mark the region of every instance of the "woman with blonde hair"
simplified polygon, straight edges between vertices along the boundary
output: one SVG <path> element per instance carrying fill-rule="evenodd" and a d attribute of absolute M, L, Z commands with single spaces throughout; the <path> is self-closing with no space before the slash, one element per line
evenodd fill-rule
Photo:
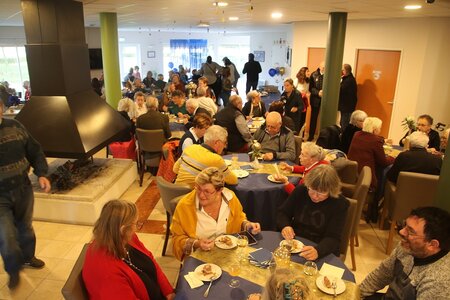
<path fill-rule="evenodd" d="M 182 198 L 177 205 L 173 218 L 172 224 L 170 228 L 173 238 L 173 252 L 175 257 L 180 260 L 183 260 L 185 256 L 198 249 L 205 251 L 211 250 L 214 245 L 214 238 L 223 234 L 228 234 L 237 233 L 244 230 L 250 231 L 254 234 L 260 233 L 260 224 L 248 221 L 239 200 L 232 191 L 224 187 L 224 173 L 215 167 L 208 167 L 198 174 L 195 180 L 195 186 L 194 190 Z"/>
<path fill-rule="evenodd" d="M 82 273 L 84 283 L 88 292 L 90 299 L 126 299 L 171 300 L 175 298 L 174 290 L 150 251 L 146 249 L 137 236 L 136 231 L 142 227 L 142 223 L 138 222 L 138 213 L 135 204 L 122 200 L 111 200 L 105 204 L 98 219 L 94 225 L 93 234 L 93 240 L 87 251 Z"/>

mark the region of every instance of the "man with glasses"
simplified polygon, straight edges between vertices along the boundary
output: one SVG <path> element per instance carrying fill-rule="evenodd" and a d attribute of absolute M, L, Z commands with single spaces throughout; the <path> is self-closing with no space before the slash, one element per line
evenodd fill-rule
<path fill-rule="evenodd" d="M 180 184 L 187 184 L 194 188 L 195 181 L 195 177 L 204 169 L 208 167 L 216 167 L 224 174 L 226 184 L 237 184 L 238 181 L 236 176 L 227 166 L 221 155 L 227 144 L 227 131 L 219 125 L 213 125 L 207 129 L 203 138 L 205 143 L 201 144 L 196 144 L 189 146 L 183 150 L 182 156 L 178 159 L 173 168 L 173 172 L 177 174 L 177 177 L 175 183 Z"/>
<path fill-rule="evenodd" d="M 295 144 L 293 132 L 287 128 L 282 126 L 282 116 L 277 112 L 271 112 L 267 115 L 265 124 L 258 129 L 254 135 L 254 139 L 260 143 L 262 147 L 263 159 L 269 161 L 277 159 L 280 160 L 285 160 L 294 161 L 296 152 L 295 149 Z"/>
<path fill-rule="evenodd" d="M 432 152 L 439 151 L 440 149 L 440 138 L 439 133 L 431 128 L 433 124 L 433 118 L 429 115 L 426 114 L 419 116 L 416 125 L 417 130 L 425 133 L 429 136 L 428 150 Z M 404 145 L 405 140 L 410 133 L 406 133 L 406 134 L 399 142 L 400 147 L 401 146 L 405 146 Z"/>
<path fill-rule="evenodd" d="M 450 299 L 450 254 L 448 254 L 450 247 L 450 213 L 437 207 L 422 207 L 412 210 L 399 233 L 401 241 L 390 256 L 381 263 L 379 267 L 370 273 L 362 283 L 360 287 L 362 298 L 367 299 Z M 386 294 L 375 293 L 389 284 Z"/>

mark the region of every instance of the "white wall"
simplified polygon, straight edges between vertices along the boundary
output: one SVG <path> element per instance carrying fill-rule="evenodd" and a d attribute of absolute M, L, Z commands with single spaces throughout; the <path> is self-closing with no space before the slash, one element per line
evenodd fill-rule
<path fill-rule="evenodd" d="M 343 62 L 355 66 L 356 50 L 361 48 L 370 49 L 401 50 L 402 54 L 395 100 L 391 122 L 389 137 L 398 140 L 403 136 L 403 131 L 400 125 L 403 118 L 409 115 L 416 116 L 426 113 L 431 115 L 438 122 L 442 122 L 450 125 L 450 80 L 448 74 L 450 67 L 450 44 L 448 38 L 450 34 L 450 18 L 411 18 L 406 19 L 372 20 L 348 20 Z M 297 70 L 307 64 L 307 47 L 326 47 L 327 29 L 327 22 L 298 22 L 293 25 L 293 69 Z"/>

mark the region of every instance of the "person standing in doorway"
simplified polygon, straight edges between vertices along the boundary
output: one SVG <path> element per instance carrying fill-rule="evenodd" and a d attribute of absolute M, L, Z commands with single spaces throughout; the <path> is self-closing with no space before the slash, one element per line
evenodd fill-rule
<path fill-rule="evenodd" d="M 262 70 L 261 66 L 259 62 L 254 60 L 254 55 L 255 54 L 251 53 L 248 56 L 248 62 L 244 65 L 243 74 L 247 74 L 246 91 L 246 95 L 251 89 L 256 90 L 258 85 L 259 75 L 262 71 Z"/>
<path fill-rule="evenodd" d="M 314 138 L 317 122 L 318 116 L 320 111 L 321 101 L 323 93 L 323 80 L 324 76 L 325 66 L 324 62 L 321 62 L 317 70 L 311 74 L 310 83 L 309 89 L 311 94 L 310 95 L 311 114 L 309 132 L 308 141 L 312 141 Z"/>
<path fill-rule="evenodd" d="M 338 109 L 340 112 L 341 117 L 340 120 L 340 124 L 343 132 L 348 125 L 350 121 L 350 117 L 352 113 L 355 109 L 357 101 L 357 84 L 355 78 L 352 73 L 352 67 L 348 64 L 344 64 L 342 71 L 343 73 L 340 88 L 339 100 Z"/>

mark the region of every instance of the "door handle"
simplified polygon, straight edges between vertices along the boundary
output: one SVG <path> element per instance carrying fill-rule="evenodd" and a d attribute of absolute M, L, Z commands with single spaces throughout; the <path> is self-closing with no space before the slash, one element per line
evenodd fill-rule
<path fill-rule="evenodd" d="M 389 104 L 393 105 L 395 103 L 393 101 L 390 101 L 386 103 Z"/>

